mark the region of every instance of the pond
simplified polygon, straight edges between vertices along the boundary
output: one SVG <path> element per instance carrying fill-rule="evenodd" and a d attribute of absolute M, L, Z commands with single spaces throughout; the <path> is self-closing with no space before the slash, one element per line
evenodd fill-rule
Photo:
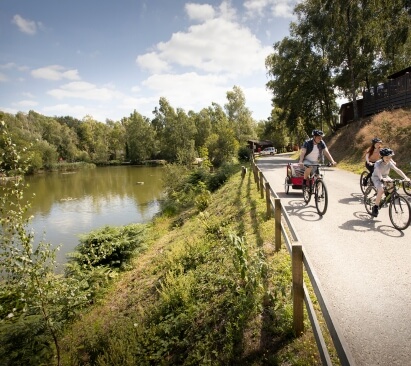
<path fill-rule="evenodd" d="M 117 167 L 99 167 L 95 169 L 87 169 L 71 173 L 54 173 L 32 176 L 26 178 L 29 187 L 24 196 L 28 198 L 35 194 L 31 200 L 32 204 L 30 214 L 34 216 L 29 225 L 34 230 L 36 243 L 43 239 L 54 246 L 61 245 L 61 249 L 57 254 L 58 263 L 66 263 L 66 253 L 72 252 L 79 243 L 79 236 L 106 225 L 119 226 L 134 223 L 147 223 L 160 211 L 160 202 L 163 190 L 162 183 L 163 167 L 155 167 L 119 166 Z"/>

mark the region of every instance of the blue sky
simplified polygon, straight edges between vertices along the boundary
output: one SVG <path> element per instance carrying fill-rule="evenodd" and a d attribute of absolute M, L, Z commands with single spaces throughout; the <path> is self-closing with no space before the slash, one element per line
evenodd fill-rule
<path fill-rule="evenodd" d="M 152 112 L 161 97 L 165 97 L 173 107 L 197 112 L 214 102 L 223 106 L 227 101 L 225 93 L 237 85 L 244 91 L 247 106 L 256 120 L 267 119 L 271 110 L 271 93 L 264 87 L 268 80 L 264 63 L 266 56 L 273 52 L 273 44 L 289 35 L 289 24 L 293 19 L 292 10 L 297 0 L 230 0 L 189 2 L 180 0 L 79 0 L 69 1 L 47 0 L 1 0 L 0 8 L 0 110 L 10 113 L 34 111 L 49 116 L 71 116 L 82 120 L 87 114 L 102 123 L 108 118 L 116 121 L 128 116 L 135 110 L 147 117 L 153 118 Z"/>

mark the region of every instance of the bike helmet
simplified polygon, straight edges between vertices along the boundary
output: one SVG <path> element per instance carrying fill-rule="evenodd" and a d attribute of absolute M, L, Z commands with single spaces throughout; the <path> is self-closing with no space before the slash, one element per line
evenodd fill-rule
<path fill-rule="evenodd" d="M 376 143 L 380 143 L 383 141 L 379 138 L 376 137 L 372 139 L 372 143 L 375 144 Z"/>
<path fill-rule="evenodd" d="M 312 131 L 312 136 L 324 136 L 324 135 L 323 131 L 315 129 L 315 130 Z"/>
<path fill-rule="evenodd" d="M 395 155 L 393 150 L 388 148 L 384 148 L 380 150 L 380 156 L 382 157 L 387 156 L 391 156 Z"/>

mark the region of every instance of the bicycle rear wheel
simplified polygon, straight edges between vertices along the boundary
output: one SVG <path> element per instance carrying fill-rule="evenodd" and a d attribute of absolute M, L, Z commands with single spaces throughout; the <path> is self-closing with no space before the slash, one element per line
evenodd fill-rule
<path fill-rule="evenodd" d="M 368 186 L 364 194 L 364 203 L 366 211 L 371 215 L 372 213 L 372 209 L 375 204 L 375 203 L 377 192 L 376 188 L 372 186 L 369 187 Z"/>
<path fill-rule="evenodd" d="M 399 230 L 403 230 L 407 228 L 410 224 L 411 218 L 411 208 L 409 202 L 403 197 L 398 195 L 392 199 L 389 206 L 389 215 L 391 222 L 395 228 Z"/>
<path fill-rule="evenodd" d="M 325 214 L 328 206 L 328 196 L 327 189 L 324 182 L 320 179 L 316 181 L 315 192 L 315 202 L 318 214 L 321 216 Z"/>
<path fill-rule="evenodd" d="M 409 196 L 411 196 L 411 182 L 402 181 L 404 182 L 402 184 L 404 192 Z M 407 174 L 409 177 L 411 174 L 409 171 Z"/>

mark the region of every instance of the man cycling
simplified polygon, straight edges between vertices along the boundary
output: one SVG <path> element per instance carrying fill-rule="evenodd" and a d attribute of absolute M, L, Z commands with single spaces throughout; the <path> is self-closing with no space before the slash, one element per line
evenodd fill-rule
<path fill-rule="evenodd" d="M 332 165 L 336 165 L 336 163 L 332 157 L 323 139 L 324 135 L 323 131 L 316 129 L 312 131 L 312 138 L 305 141 L 301 150 L 299 161 L 300 165 L 309 165 L 318 164 L 319 161 L 323 161 L 325 155 Z M 309 185 L 309 176 L 313 167 L 306 167 L 304 171 L 303 189 L 305 185 Z"/>

